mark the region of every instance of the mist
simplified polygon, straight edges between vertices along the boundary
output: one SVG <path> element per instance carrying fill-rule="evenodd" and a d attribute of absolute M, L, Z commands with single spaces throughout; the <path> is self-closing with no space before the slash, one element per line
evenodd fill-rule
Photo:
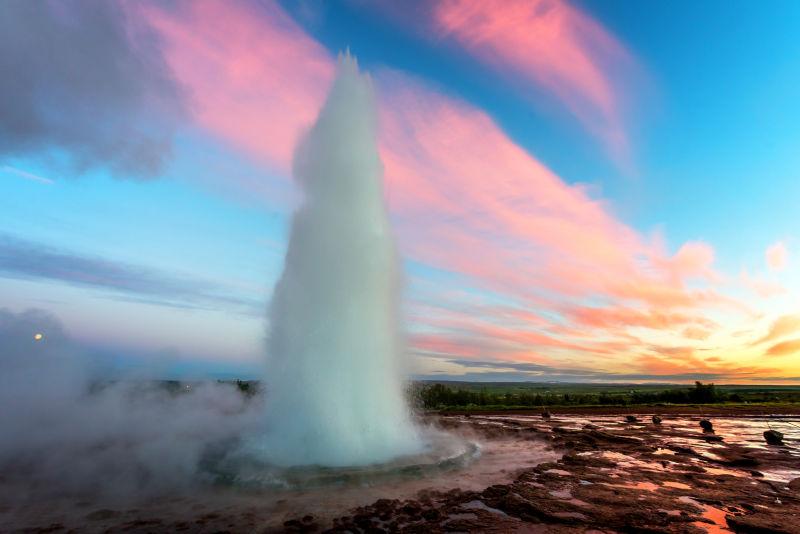
<path fill-rule="evenodd" d="M 110 382 L 98 373 L 93 361 L 80 346 L 71 340 L 58 319 L 47 312 L 33 309 L 19 314 L 0 308 L 0 470 L 4 478 L 5 501 L 46 496 L 99 494 L 128 498 L 177 491 L 210 481 L 210 476 L 200 466 L 207 451 L 235 440 L 252 426 L 263 410 L 260 398 L 247 399 L 234 385 L 209 382 L 194 384 L 177 392 L 168 390 L 164 384 L 132 376 Z M 35 340 L 36 333 L 42 334 L 42 340 Z"/>

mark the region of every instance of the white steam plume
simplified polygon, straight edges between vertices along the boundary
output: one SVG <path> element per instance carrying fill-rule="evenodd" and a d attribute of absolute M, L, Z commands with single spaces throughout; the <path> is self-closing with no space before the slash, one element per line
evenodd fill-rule
<path fill-rule="evenodd" d="M 315 124 L 303 140 L 295 153 L 294 174 L 305 194 L 305 202 L 294 215 L 283 274 L 272 298 L 267 378 L 267 433 L 260 446 L 271 462 L 281 465 L 367 465 L 418 452 L 422 446 L 404 399 L 403 349 L 399 326 L 399 264 L 382 194 L 382 168 L 376 143 L 376 106 L 371 79 L 359 72 L 356 60 L 347 53 L 339 58 L 337 77 Z"/>

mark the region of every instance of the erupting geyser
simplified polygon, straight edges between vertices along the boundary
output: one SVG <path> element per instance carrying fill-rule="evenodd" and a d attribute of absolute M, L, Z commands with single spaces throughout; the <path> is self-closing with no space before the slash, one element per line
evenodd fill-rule
<path fill-rule="evenodd" d="M 356 60 L 347 53 L 339 58 L 337 77 L 315 124 L 300 143 L 295 154 L 293 174 L 305 194 L 304 202 L 294 215 L 284 271 L 273 295 L 270 313 L 271 327 L 268 346 L 266 434 L 260 446 L 271 463 L 280 465 L 310 465 L 349 466 L 373 464 L 422 451 L 421 439 L 407 408 L 404 392 L 403 346 L 399 326 L 399 264 L 383 198 L 382 167 L 376 144 L 376 110 L 371 78 L 359 72 Z"/>

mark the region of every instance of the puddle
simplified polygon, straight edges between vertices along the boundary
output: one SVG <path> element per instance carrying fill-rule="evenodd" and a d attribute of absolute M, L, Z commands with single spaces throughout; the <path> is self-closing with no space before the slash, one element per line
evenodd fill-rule
<path fill-rule="evenodd" d="M 727 514 L 724 510 L 702 503 L 689 496 L 682 496 L 677 499 L 685 503 L 690 504 L 703 511 L 700 516 L 712 522 L 711 523 L 699 522 L 692 522 L 693 525 L 711 534 L 732 534 L 732 530 L 729 530 L 726 518 Z"/>
<path fill-rule="evenodd" d="M 567 500 L 572 498 L 571 490 L 567 489 L 562 490 L 555 490 L 549 491 L 549 494 L 554 497 L 560 499 Z"/>
<path fill-rule="evenodd" d="M 619 484 L 599 483 L 607 486 L 620 488 L 627 489 L 632 489 L 646 491 L 654 491 L 660 488 L 660 485 L 650 482 L 645 481 L 629 484 Z"/>
<path fill-rule="evenodd" d="M 659 448 L 652 454 L 656 455 L 676 455 L 676 452 L 672 450 L 664 448 Z"/>
<path fill-rule="evenodd" d="M 474 500 L 469 502 L 462 505 L 461 506 L 462 509 L 473 510 L 483 510 L 498 515 L 507 516 L 507 514 L 501 510 L 488 506 L 480 500 Z"/>
<path fill-rule="evenodd" d="M 549 474 L 554 474 L 562 476 L 570 476 L 573 474 L 568 471 L 560 469 L 549 469 L 543 472 Z"/>
<path fill-rule="evenodd" d="M 684 483 L 672 481 L 665 481 L 661 484 L 665 487 L 689 490 L 693 488 L 689 485 Z"/>
<path fill-rule="evenodd" d="M 745 477 L 749 475 L 739 471 L 723 468 L 721 468 L 702 466 L 706 473 L 716 475 L 727 475 L 737 477 Z"/>

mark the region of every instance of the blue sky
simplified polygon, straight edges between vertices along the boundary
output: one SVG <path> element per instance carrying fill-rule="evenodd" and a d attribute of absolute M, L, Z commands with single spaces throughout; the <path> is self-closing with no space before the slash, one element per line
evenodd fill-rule
<path fill-rule="evenodd" d="M 124 7 L 114 4 L 91 15 L 79 2 L 25 9 L 6 4 L 6 21 L 51 28 L 38 44 L 11 30 L 0 38 L 0 65 L 9 65 L 18 83 L 0 81 L 5 106 L 0 110 L 0 254 L 0 306 L 16 311 L 37 307 L 56 314 L 71 335 L 109 361 L 192 373 L 257 374 L 263 355 L 268 297 L 281 272 L 290 214 L 302 198 L 292 181 L 286 149 L 316 113 L 335 66 L 335 54 L 348 46 L 375 80 L 385 131 L 381 137 L 389 205 L 406 267 L 409 350 L 418 376 L 521 379 L 690 379 L 694 374 L 741 381 L 800 376 L 800 368 L 780 343 L 795 341 L 793 332 L 756 344 L 783 317 L 794 317 L 800 281 L 793 255 L 798 243 L 800 104 L 800 42 L 794 36 L 800 5 L 789 1 L 761 5 L 749 2 L 552 2 L 545 0 L 504 10 L 490 2 L 411 2 L 402 12 L 386 2 L 238 2 L 227 4 Z M 425 193 L 430 184 L 461 199 L 459 210 Z M 459 161 L 480 150 L 481 167 L 461 168 Z M 541 225 L 553 223 L 561 240 L 551 239 Z M 611 130 L 625 138 L 618 146 L 608 139 Z M 56 45 L 64 57 L 47 55 Z"/>

